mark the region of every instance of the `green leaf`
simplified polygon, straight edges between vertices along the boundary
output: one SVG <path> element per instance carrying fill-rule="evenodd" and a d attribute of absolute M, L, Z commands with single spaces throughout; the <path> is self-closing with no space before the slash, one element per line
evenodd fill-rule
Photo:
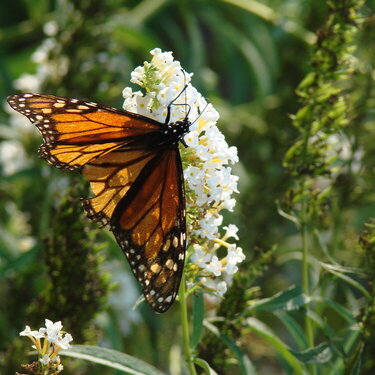
<path fill-rule="evenodd" d="M 194 294 L 193 301 L 193 329 L 191 343 L 192 347 L 195 348 L 198 344 L 200 342 L 203 326 L 204 310 L 205 312 L 204 305 L 203 294 L 201 293 L 197 293 L 199 294 Z"/>
<path fill-rule="evenodd" d="M 300 228 L 300 223 L 297 217 L 293 215 L 288 213 L 281 209 L 280 203 L 277 199 L 276 203 L 277 209 L 278 214 L 288 220 L 292 222 L 296 225 L 297 228 Z"/>
<path fill-rule="evenodd" d="M 329 343 L 328 342 L 324 342 L 316 346 L 303 351 L 297 351 L 290 349 L 291 353 L 297 358 L 301 361 L 307 363 L 324 363 L 329 361 L 332 357 L 332 350 Z"/>
<path fill-rule="evenodd" d="M 337 359 L 335 364 L 331 362 L 330 365 L 331 374 L 336 374 L 338 370 L 334 371 L 333 369 L 338 366 L 340 359 L 346 359 L 347 355 L 345 354 L 351 352 L 352 343 L 355 341 L 359 334 L 359 329 L 358 325 L 353 325 L 349 327 L 344 328 L 345 332 L 345 335 L 339 335 L 325 319 L 322 319 L 322 317 L 310 310 L 307 310 L 307 315 L 314 323 L 318 327 L 324 332 L 325 337 L 329 338 L 330 342 L 331 351 L 339 355 L 339 359 L 335 356 Z"/>
<path fill-rule="evenodd" d="M 327 245 L 323 240 L 321 235 L 318 229 L 314 227 L 313 232 L 313 233 L 324 255 L 330 262 L 336 264 L 334 265 L 338 265 L 338 264 L 329 252 Z"/>
<path fill-rule="evenodd" d="M 220 0 L 244 9 L 249 12 L 261 18 L 278 26 L 285 27 L 285 32 L 288 32 L 300 38 L 309 44 L 313 44 L 316 38 L 314 34 L 304 29 L 301 25 L 296 23 L 291 19 L 283 20 L 283 22 L 280 22 L 280 16 L 277 12 L 267 5 L 260 1 L 250 0 Z M 289 28 L 284 26 L 288 24 Z"/>
<path fill-rule="evenodd" d="M 342 349 L 339 353 L 339 356 L 335 356 L 336 358 L 335 362 L 331 361 L 329 365 L 329 372 L 327 372 L 327 375 L 337 375 L 338 373 L 347 375 L 351 375 L 358 374 L 355 372 L 351 374 L 350 370 L 357 367 L 359 372 L 362 363 L 363 357 L 359 358 L 357 357 L 358 353 L 358 350 L 361 350 L 362 344 L 360 331 L 347 330 L 344 336 L 339 337 L 331 342 L 335 343 L 339 340 L 341 340 L 341 345 Z M 354 353 L 352 352 L 356 353 L 349 358 L 349 353 Z M 332 349 L 335 349 L 335 346 L 332 346 Z M 343 373 L 343 368 L 345 370 Z M 363 355 L 363 351 L 361 355 Z"/>
<path fill-rule="evenodd" d="M 367 276 L 363 269 L 359 268 L 353 267 L 342 266 L 336 263 L 337 264 L 332 264 L 321 262 L 318 263 L 324 268 L 328 270 L 331 270 L 343 273 L 349 273 L 356 274 L 360 276 L 366 277 Z"/>
<path fill-rule="evenodd" d="M 194 361 L 194 363 L 202 368 L 205 372 L 205 374 L 210 375 L 217 375 L 217 372 L 214 371 L 205 360 L 198 358 L 197 357 Z"/>
<path fill-rule="evenodd" d="M 298 123 L 301 119 L 304 120 L 309 116 L 310 116 L 312 112 L 312 108 L 309 106 L 305 106 L 298 110 L 298 111 L 295 115 L 294 120 Z"/>
<path fill-rule="evenodd" d="M 330 299 L 317 296 L 312 296 L 312 301 L 321 303 L 325 304 L 330 307 L 344 319 L 349 323 L 354 326 L 357 322 L 352 313 L 347 309 L 346 308 Z"/>
<path fill-rule="evenodd" d="M 249 328 L 269 343 L 283 358 L 293 369 L 293 374 L 305 374 L 305 369 L 296 358 L 294 355 L 292 355 L 287 345 L 283 342 L 273 333 L 271 329 L 262 322 L 255 318 L 247 318 L 246 323 Z"/>
<path fill-rule="evenodd" d="M 250 360 L 246 354 L 240 347 L 235 344 L 233 340 L 226 335 L 220 332 L 218 328 L 205 320 L 203 325 L 208 329 L 215 335 L 221 339 L 228 347 L 232 351 L 239 363 L 241 374 L 246 375 L 256 375 L 255 369 Z"/>
<path fill-rule="evenodd" d="M 317 314 L 314 312 L 310 310 L 307 310 L 306 314 L 321 330 L 323 330 L 326 336 L 327 337 L 331 337 L 332 339 L 335 335 L 335 332 L 328 323 Z"/>
<path fill-rule="evenodd" d="M 143 23 L 144 22 L 149 18 L 153 16 L 156 13 L 160 11 L 160 9 L 166 5 L 168 1 L 166 0 L 146 0 L 142 1 L 129 12 L 132 19 L 135 20 L 139 24 Z"/>
<path fill-rule="evenodd" d="M 343 267 L 340 266 L 340 267 L 320 262 L 320 264 L 325 270 L 341 279 L 360 291 L 365 295 L 367 299 L 371 300 L 371 296 L 367 290 L 357 281 L 355 280 L 351 277 L 344 274 L 342 270 Z"/>
<path fill-rule="evenodd" d="M 261 97 L 267 94 L 271 91 L 272 84 L 270 79 L 271 75 L 268 69 L 268 67 L 259 49 L 252 40 L 249 39 L 241 33 L 231 24 L 225 20 L 217 17 L 214 12 L 209 12 L 201 14 L 205 21 L 213 27 L 220 22 L 221 26 L 215 30 L 221 34 L 223 38 L 227 39 L 243 56 L 251 68 L 254 72 L 254 78 L 257 82 L 257 86 Z"/>
<path fill-rule="evenodd" d="M 298 322 L 287 312 L 283 311 L 277 311 L 273 313 L 277 316 L 286 327 L 297 343 L 300 348 L 305 348 L 308 346 L 307 343 L 307 339 L 305 334 Z"/>
<path fill-rule="evenodd" d="M 364 345 L 360 344 L 357 349 L 355 353 L 345 370 L 345 375 L 359 375 L 362 365 L 364 354 Z"/>
<path fill-rule="evenodd" d="M 309 302 L 309 299 L 303 295 L 302 290 L 300 286 L 293 286 L 285 290 L 278 293 L 271 297 L 259 300 L 252 304 L 249 309 L 263 310 L 271 311 L 278 310 L 284 310 L 288 311 L 295 310 L 299 308 Z"/>
<path fill-rule="evenodd" d="M 152 366 L 136 358 L 120 352 L 110 349 L 101 347 L 85 345 L 74 345 L 71 349 L 62 351 L 59 354 L 71 357 L 86 360 L 106 366 L 129 374 L 142 375 L 166 375 Z"/>
<path fill-rule="evenodd" d="M 309 72 L 305 77 L 300 83 L 296 91 L 298 95 L 302 96 L 303 97 L 308 97 L 308 93 L 303 92 L 308 88 L 315 82 L 316 78 L 316 72 Z M 302 107 L 302 109 L 304 108 L 308 108 L 306 107 Z"/>

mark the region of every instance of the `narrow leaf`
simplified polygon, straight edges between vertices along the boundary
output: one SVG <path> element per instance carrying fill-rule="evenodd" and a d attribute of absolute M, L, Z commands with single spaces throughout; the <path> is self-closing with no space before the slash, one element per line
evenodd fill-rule
<path fill-rule="evenodd" d="M 348 365 L 345 370 L 345 375 L 359 375 L 362 365 L 364 354 L 364 345 L 360 344 L 357 349 L 353 357 Z"/>
<path fill-rule="evenodd" d="M 313 233 L 318 243 L 326 258 L 333 264 L 339 265 L 338 264 L 329 252 L 327 245 L 323 240 L 321 235 L 318 229 L 316 227 L 313 231 Z"/>
<path fill-rule="evenodd" d="M 101 347 L 85 345 L 74 345 L 71 349 L 62 351 L 59 354 L 71 357 L 86 360 L 122 371 L 128 374 L 141 375 L 166 375 L 149 364 L 136 358 L 120 352 L 110 349 Z"/>
<path fill-rule="evenodd" d="M 269 22 L 277 24 L 279 27 L 280 23 L 280 16 L 270 7 L 262 2 L 253 0 L 220 0 L 244 9 L 249 12 Z M 314 34 L 302 28 L 301 25 L 296 23 L 292 20 L 288 18 L 287 22 L 289 26 L 284 30 L 300 38 L 305 42 L 309 44 L 313 44 L 316 38 Z"/>
<path fill-rule="evenodd" d="M 357 274 L 364 277 L 366 276 L 366 274 L 361 268 L 343 266 L 338 264 L 331 264 L 323 262 L 319 262 L 323 268 L 328 269 L 326 270 L 331 270 L 343 273 L 348 273 Z"/>
<path fill-rule="evenodd" d="M 193 302 L 193 328 L 191 344 L 194 349 L 197 346 L 200 341 L 201 336 L 203 327 L 204 309 L 204 305 L 203 294 L 201 293 L 197 293 L 199 294 L 194 295 Z"/>
<path fill-rule="evenodd" d="M 339 356 L 335 356 L 336 358 L 334 363 L 331 362 L 329 366 L 329 372 L 327 372 L 327 375 L 336 375 L 337 373 L 348 375 L 359 375 L 358 371 L 359 371 L 362 365 L 363 355 L 363 351 L 360 358 L 357 357 L 359 350 L 360 352 L 363 344 L 361 340 L 362 335 L 359 330 L 355 331 L 351 330 L 343 337 L 338 337 L 339 341 L 341 339 L 342 343 L 343 351 L 339 352 Z M 356 353 L 349 358 L 348 355 L 353 352 Z M 344 373 L 343 372 L 343 368 L 345 368 Z M 334 339 L 333 342 L 337 342 Z M 331 347 L 334 349 L 336 347 Z"/>
<path fill-rule="evenodd" d="M 354 326 L 357 322 L 352 313 L 347 309 L 346 308 L 330 299 L 326 298 L 322 298 L 319 296 L 312 296 L 312 301 L 325 304 L 331 308 L 350 324 Z"/>
<path fill-rule="evenodd" d="M 281 311 L 277 311 L 273 313 L 277 316 L 286 327 L 297 343 L 300 348 L 305 348 L 308 346 L 307 343 L 307 339 L 305 334 L 298 322 L 287 312 Z"/>
<path fill-rule="evenodd" d="M 329 361 L 332 357 L 332 350 L 329 343 L 328 342 L 324 342 L 312 348 L 302 351 L 297 351 L 290 349 L 291 353 L 297 358 L 301 361 L 307 363 L 324 363 Z"/>
<path fill-rule="evenodd" d="M 256 309 L 259 310 L 266 310 L 270 311 L 279 310 L 284 310 L 288 311 L 295 310 L 306 304 L 309 301 L 307 297 L 303 295 L 302 290 L 300 286 L 293 286 L 285 290 L 278 293 L 271 297 L 259 300 L 254 303 L 250 306 L 250 310 Z"/>
<path fill-rule="evenodd" d="M 239 363 L 240 370 L 242 375 L 256 375 L 255 369 L 250 360 L 246 354 L 240 347 L 235 344 L 233 340 L 226 335 L 220 332 L 218 328 L 205 320 L 203 325 L 208 329 L 215 335 L 221 339 L 228 347 L 232 351 Z"/>
<path fill-rule="evenodd" d="M 320 263 L 325 270 L 341 279 L 360 291 L 365 295 L 367 299 L 371 300 L 371 297 L 369 293 L 359 282 L 355 280 L 351 277 L 345 274 L 341 271 L 336 271 L 337 267 L 332 265 L 328 265 L 324 263 L 320 262 Z"/>
<path fill-rule="evenodd" d="M 310 319 L 312 321 L 323 331 L 327 337 L 333 337 L 335 336 L 335 332 L 331 327 L 326 320 L 323 319 L 317 314 L 311 310 L 307 310 L 306 314 Z"/>
<path fill-rule="evenodd" d="M 280 203 L 277 199 L 276 203 L 277 207 L 277 211 L 279 215 L 290 221 L 294 223 L 298 229 L 301 227 L 300 223 L 297 217 L 293 215 L 288 213 L 281 209 Z"/>
<path fill-rule="evenodd" d="M 195 364 L 202 368 L 205 372 L 205 374 L 210 375 L 217 375 L 217 372 L 214 371 L 205 360 L 198 358 L 197 357 L 194 361 Z"/>
<path fill-rule="evenodd" d="M 293 374 L 305 374 L 304 367 L 300 363 L 290 352 L 287 345 L 283 342 L 273 333 L 269 327 L 268 327 L 262 322 L 255 318 L 247 318 L 246 321 L 247 325 L 250 329 L 261 337 L 269 343 L 283 358 L 293 369 Z"/>

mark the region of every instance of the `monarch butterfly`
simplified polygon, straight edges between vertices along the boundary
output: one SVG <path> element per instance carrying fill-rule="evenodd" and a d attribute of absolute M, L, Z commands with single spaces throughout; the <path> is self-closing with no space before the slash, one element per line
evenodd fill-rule
<path fill-rule="evenodd" d="M 93 221 L 109 227 L 128 260 L 135 276 L 141 285 L 146 300 L 157 313 L 165 312 L 176 298 L 183 270 L 186 246 L 186 223 L 184 182 L 182 165 L 178 147 L 179 140 L 184 144 L 183 137 L 189 130 L 191 123 L 188 119 L 189 110 L 183 120 L 170 123 L 171 107 L 187 86 L 178 95 L 168 106 L 164 124 L 134 113 L 80 100 L 33 93 L 8 96 L 8 103 L 15 110 L 26 116 L 41 131 L 44 141 L 39 150 L 40 155 L 56 168 L 79 170 L 89 182 L 95 197 L 81 200 L 88 217 Z"/>

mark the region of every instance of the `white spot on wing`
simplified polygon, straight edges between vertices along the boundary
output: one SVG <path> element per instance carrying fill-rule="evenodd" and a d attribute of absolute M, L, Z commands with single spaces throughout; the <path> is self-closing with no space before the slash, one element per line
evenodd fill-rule
<path fill-rule="evenodd" d="M 178 237 L 176 236 L 174 236 L 173 241 L 173 245 L 176 249 L 178 246 L 178 242 L 179 244 Z"/>

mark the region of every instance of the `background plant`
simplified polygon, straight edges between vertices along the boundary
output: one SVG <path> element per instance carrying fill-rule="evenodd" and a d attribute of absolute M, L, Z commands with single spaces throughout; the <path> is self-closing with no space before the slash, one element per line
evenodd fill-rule
<path fill-rule="evenodd" d="M 53 94 L 79 97 L 121 107 L 121 90 L 128 82 L 130 71 L 147 58 L 149 50 L 156 46 L 173 52 L 188 71 L 194 71 L 194 83 L 221 113 L 220 128 L 225 132 L 229 144 L 237 146 L 239 151 L 239 204 L 227 220 L 239 226 L 239 243 L 248 258 L 216 313 L 223 321 L 206 320 L 201 330 L 202 302 L 200 296 L 194 297 L 194 341 L 198 355 L 222 373 L 285 373 L 312 372 L 351 373 L 372 373 L 374 368 L 371 352 L 373 345 L 371 242 L 372 224 L 361 234 L 365 224 L 374 213 L 374 139 L 373 98 L 374 50 L 373 1 L 271 1 L 127 1 L 46 1 L 14 2 L 1 3 L 1 94 L 3 98 L 16 90 L 11 86 L 23 73 L 36 74 L 38 90 Z M 35 314 L 32 307 L 45 296 L 51 281 L 45 263 L 46 246 L 61 235 L 51 230 L 51 221 L 70 199 L 68 173 L 53 170 L 38 159 L 36 152 L 40 139 L 28 123 L 20 124 L 4 111 L 1 115 L 0 246 L 0 283 L 2 373 L 14 373 L 22 361 L 19 356 L 23 351 L 17 335 Z M 157 316 L 142 304 L 135 312 L 130 309 L 140 293 L 124 269 L 128 268 L 118 248 L 104 232 L 94 239 L 91 224 L 83 220 L 81 232 L 103 250 L 94 257 L 100 271 L 94 278 L 103 294 L 108 287 L 102 261 L 116 282 L 106 308 L 100 298 L 93 310 L 104 310 L 95 320 L 89 315 L 83 323 L 101 328 L 85 333 L 86 342 L 100 342 L 145 360 L 166 372 L 178 373 L 180 339 L 175 333 L 179 326 L 177 306 L 167 315 Z M 303 211 L 308 242 L 308 288 L 301 289 L 301 217 Z M 96 367 L 86 369 L 80 361 L 74 371 L 104 374 L 113 370 Z M 307 131 L 309 146 L 302 166 L 299 150 Z M 63 238 L 69 236 L 69 229 L 60 221 L 55 225 Z M 316 94 L 323 84 L 329 85 L 320 102 Z M 36 327 L 46 318 L 59 320 L 63 317 L 43 315 Z M 37 49 L 42 52 L 30 64 L 30 56 Z M 206 317 L 214 307 L 206 301 Z M 298 102 L 295 90 L 301 81 L 298 92 L 302 100 Z M 69 315 L 77 316 L 73 305 Z M 316 31 L 318 43 L 312 48 Z M 48 75 L 40 66 L 48 67 Z M 15 85 L 22 89 L 22 80 Z"/>

